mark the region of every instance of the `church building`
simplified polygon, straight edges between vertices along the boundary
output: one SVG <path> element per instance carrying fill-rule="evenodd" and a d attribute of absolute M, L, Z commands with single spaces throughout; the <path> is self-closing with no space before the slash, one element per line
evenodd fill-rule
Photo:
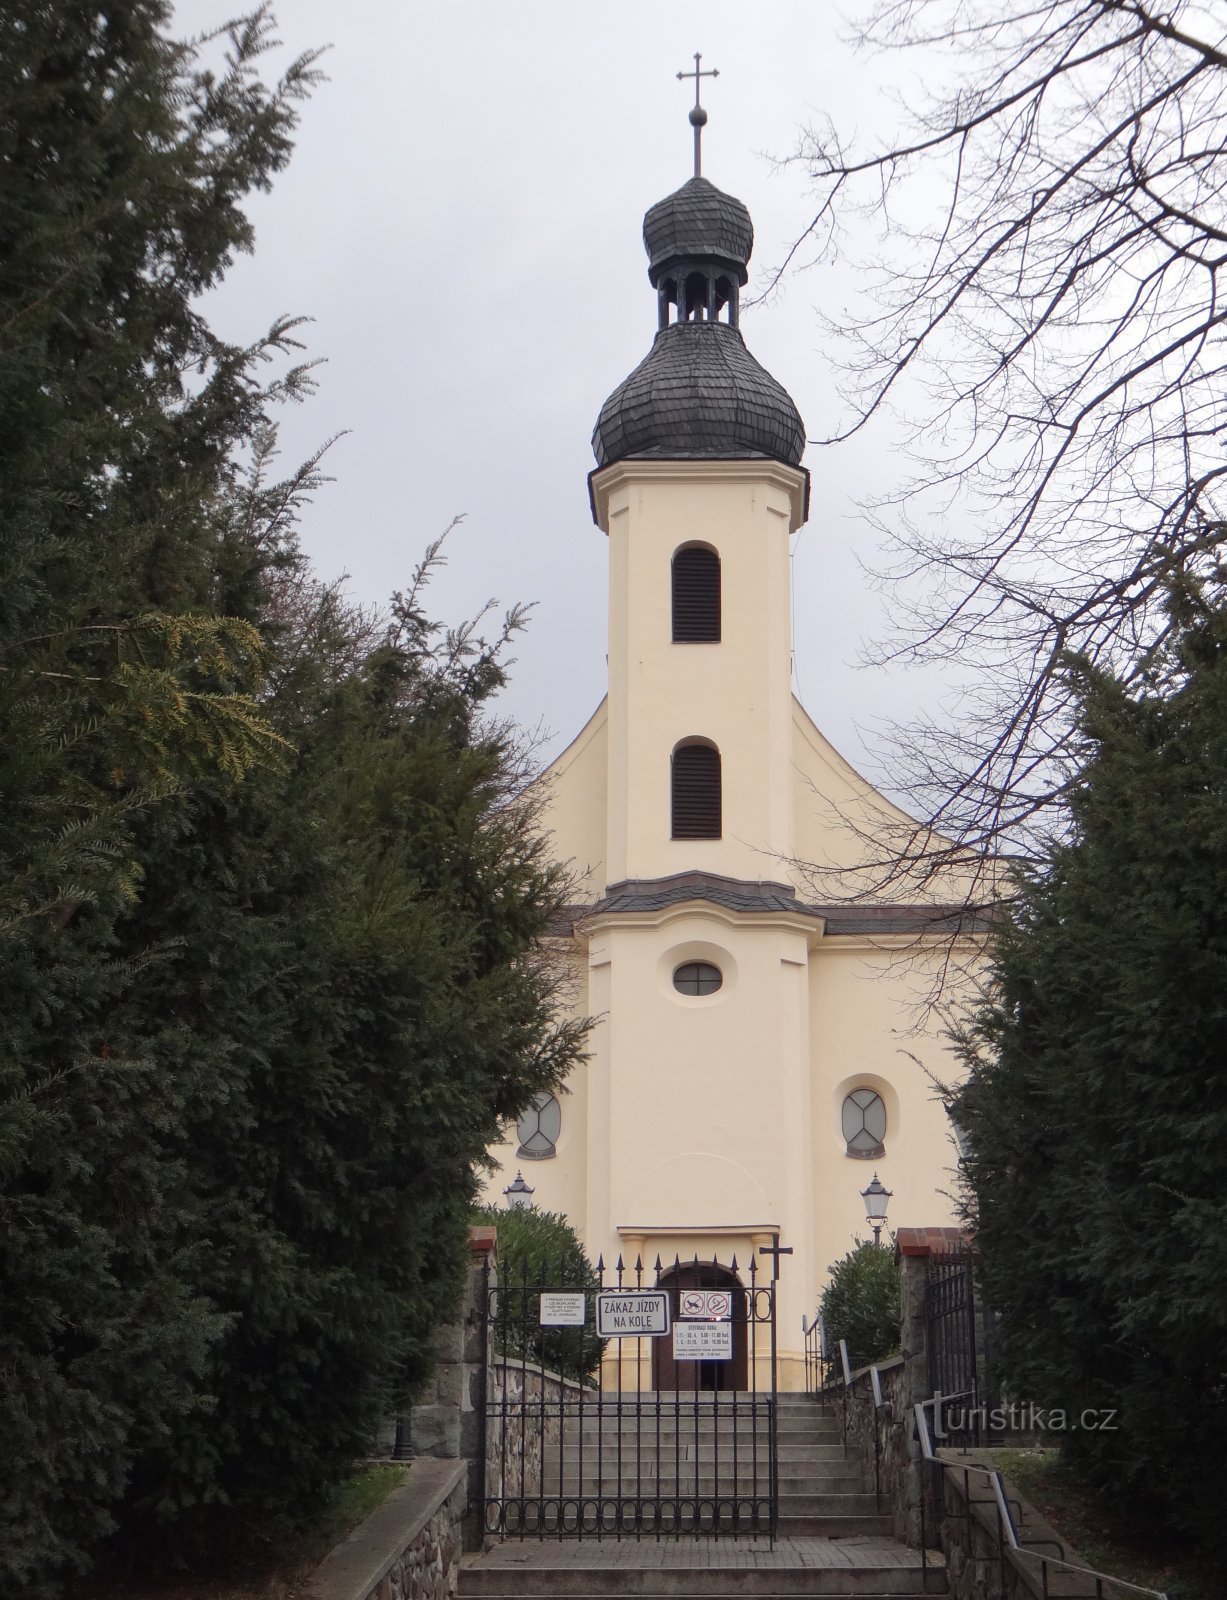
<path fill-rule="evenodd" d="M 738 321 L 754 235 L 747 207 L 697 174 L 702 109 L 695 107 L 696 175 L 648 210 L 642 226 L 657 323 L 650 352 L 599 408 L 589 489 L 593 520 L 609 546 L 607 697 L 541 779 L 554 854 L 574 872 L 577 894 L 560 937 L 574 974 L 574 1012 L 593 1018 L 589 1055 L 559 1096 L 543 1095 L 497 1150 L 491 1202 L 521 1175 L 536 1206 L 567 1215 L 594 1260 L 714 1262 L 712 1283 L 746 1281 L 748 1264 L 775 1237 L 793 1253 L 779 1258 L 779 1387 L 803 1387 L 802 1317 L 813 1318 L 828 1266 L 868 1234 L 861 1192 L 877 1173 L 897 1223 L 950 1224 L 956 1149 L 932 1080 L 958 1073 L 936 1023 L 917 1025 L 934 980 L 960 946 L 957 886 L 919 888 L 869 870 L 890 840 L 917 827 L 833 749 L 792 691 L 790 539 L 812 514 L 803 422 L 790 396 L 747 350 Z M 658 1340 L 664 1369 L 638 1375 L 641 1387 L 687 1386 Z M 716 1386 L 740 1382 L 731 1370 L 709 1380 Z"/>

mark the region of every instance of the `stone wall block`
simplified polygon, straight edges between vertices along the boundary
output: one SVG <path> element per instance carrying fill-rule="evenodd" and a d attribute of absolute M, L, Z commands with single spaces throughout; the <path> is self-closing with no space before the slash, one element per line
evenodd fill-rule
<path fill-rule="evenodd" d="M 435 1375 L 435 1402 L 441 1405 L 452 1405 L 459 1409 L 463 1403 L 467 1386 L 465 1382 L 466 1370 L 464 1363 L 457 1361 L 448 1361 L 438 1364 Z"/>
<path fill-rule="evenodd" d="M 415 1455 L 455 1458 L 460 1455 L 460 1416 L 458 1408 L 451 1405 L 430 1404 L 414 1406 L 409 1417 L 409 1443 L 411 1452 Z"/>

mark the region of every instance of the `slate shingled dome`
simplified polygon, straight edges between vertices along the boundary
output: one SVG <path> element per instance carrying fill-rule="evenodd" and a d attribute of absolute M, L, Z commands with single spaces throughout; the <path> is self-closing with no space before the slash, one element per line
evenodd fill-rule
<path fill-rule="evenodd" d="M 768 458 L 798 467 L 805 445 L 804 425 L 788 392 L 748 353 L 739 329 L 739 288 L 747 282 L 747 265 L 753 246 L 753 226 L 746 206 L 698 175 L 648 210 L 642 226 L 651 282 L 657 289 L 659 329 L 649 354 L 604 402 L 591 441 L 599 468 L 630 458 L 683 459 Z"/>
<path fill-rule="evenodd" d="M 605 401 L 593 435 L 593 449 L 599 467 L 634 456 L 664 459 L 766 457 L 799 466 L 805 444 L 804 425 L 787 391 L 748 353 L 739 330 L 722 322 L 685 322 L 660 330 L 647 357 Z"/>
<path fill-rule="evenodd" d="M 753 227 L 749 213 L 742 201 L 724 193 L 706 179 L 698 175 L 647 211 L 643 225 L 644 244 L 649 257 L 649 277 L 654 287 L 670 265 L 681 260 L 712 258 L 735 268 L 741 285 L 747 283 L 747 264 L 753 249 Z"/>

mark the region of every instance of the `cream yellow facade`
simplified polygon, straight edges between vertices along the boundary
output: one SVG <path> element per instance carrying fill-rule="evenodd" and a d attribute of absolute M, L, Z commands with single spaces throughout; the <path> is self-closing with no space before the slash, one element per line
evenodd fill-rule
<path fill-rule="evenodd" d="M 698 175 L 648 212 L 643 228 L 660 325 L 648 356 L 604 404 L 594 437 L 593 512 L 609 551 L 608 691 L 590 721 L 541 778 L 543 814 L 555 857 L 573 872 L 575 901 L 559 949 L 572 968 L 574 1013 L 592 1019 L 588 1057 L 560 1095 L 556 1138 L 509 1129 L 487 1191 L 494 1203 L 521 1168 L 539 1206 L 568 1215 L 594 1259 L 715 1261 L 741 1278 L 774 1236 L 793 1251 L 780 1265 L 777 1321 L 781 1386 L 803 1384 L 802 1317 L 812 1318 L 828 1267 L 866 1230 L 861 1192 L 875 1169 L 892 1194 L 892 1219 L 924 1226 L 951 1223 L 955 1143 L 933 1083 L 957 1071 L 937 1024 L 922 1022 L 936 978 L 975 954 L 943 914 L 965 898 L 966 883 L 880 869 L 902 841 L 917 844 L 917 827 L 834 751 L 791 692 L 790 540 L 809 514 L 803 424 L 786 392 L 751 358 L 738 329 L 738 297 L 754 237 L 748 211 Z M 843 1118 L 849 1095 L 873 1096 L 885 1133 L 854 1153 Z M 677 593 L 707 617 L 698 633 L 678 622 Z M 679 552 L 688 552 L 706 576 L 683 594 Z M 686 992 L 681 971 L 700 962 L 709 992 Z"/>
<path fill-rule="evenodd" d="M 671 1261 L 676 1254 L 745 1265 L 774 1232 L 794 1250 L 779 1278 L 781 1385 L 802 1382 L 801 1317 L 812 1316 L 827 1268 L 866 1229 L 860 1192 L 874 1169 L 893 1193 L 892 1215 L 920 1225 L 950 1223 L 954 1142 L 931 1080 L 956 1071 L 937 1029 L 916 1031 L 934 977 L 951 961 L 950 935 L 923 931 L 923 909 L 898 903 L 899 889 L 820 909 L 805 899 L 813 877 L 794 862 L 851 870 L 873 856 L 873 818 L 888 838 L 909 821 L 835 753 L 790 691 L 789 539 L 803 515 L 804 475 L 777 462 L 654 462 L 622 463 L 595 475 L 594 500 L 610 557 L 609 696 L 542 779 L 554 855 L 574 868 L 579 894 L 569 946 L 577 1014 L 594 1017 L 589 1056 L 562 1096 L 556 1155 L 531 1162 L 518 1153 L 515 1132 L 499 1151 L 492 1200 L 522 1167 L 539 1206 L 568 1215 L 594 1257 Z M 722 753 L 723 823 L 720 839 L 674 840 L 670 827 L 670 755 L 681 740 L 708 738 Z M 719 643 L 675 644 L 670 631 L 670 564 L 677 548 L 699 540 L 720 556 L 723 624 Z M 843 1100 L 855 1088 L 876 1089 L 886 1106 L 885 1153 L 871 1164 L 848 1155 L 842 1129 Z M 712 962 L 724 981 L 711 996 L 679 994 L 672 974 L 688 961 Z M 673 880 L 696 873 L 744 885 L 745 906 L 737 910 Z M 609 885 L 652 885 L 669 903 L 620 910 Z M 748 904 L 764 882 L 795 892 L 794 910 Z"/>

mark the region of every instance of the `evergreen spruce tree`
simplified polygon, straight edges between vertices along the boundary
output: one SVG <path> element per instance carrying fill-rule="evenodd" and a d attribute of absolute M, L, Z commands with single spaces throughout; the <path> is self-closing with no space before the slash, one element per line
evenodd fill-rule
<path fill-rule="evenodd" d="M 579 1030 L 551 1023 L 556 975 L 537 947 L 563 890 L 536 837 L 515 735 L 490 718 L 506 635 L 485 647 L 472 629 L 449 635 L 427 621 L 418 585 L 378 628 L 312 582 L 295 548 L 295 517 L 318 480 L 314 462 L 277 484 L 272 407 L 308 383 L 301 367 L 264 382 L 264 357 L 295 357 L 292 324 L 241 350 L 212 335 L 199 299 L 252 237 L 241 203 L 286 163 L 297 104 L 315 75 L 307 56 L 269 88 L 257 72 L 272 26 L 265 12 L 236 27 L 220 69 L 167 38 L 168 7 L 156 0 L 122 0 L 104 9 L 0 2 L 0 574 L 0 1424 L 0 1592 L 49 1594 L 114 1531 L 145 1552 L 160 1529 L 183 1551 L 227 1544 L 309 1514 L 425 1368 L 431 1328 L 449 1309 L 477 1167 L 500 1126 L 575 1060 Z"/>
<path fill-rule="evenodd" d="M 1215 1528 L 1227 1402 L 1227 1083 L 1222 1068 L 1227 1042 L 1227 611 L 1221 592 L 1176 595 L 1172 636 L 1138 687 L 1076 662 L 1069 670 L 1080 703 L 1084 761 L 1073 798 L 1073 835 L 1022 877 L 1019 901 L 995 942 L 993 994 L 964 1043 L 971 1076 L 951 1105 L 969 1140 L 965 1167 L 987 1296 L 1003 1317 L 1001 1349 L 1012 1394 L 1064 1412 L 1067 1425 L 1058 1440 L 1106 1492 L 1201 1539 Z"/>
<path fill-rule="evenodd" d="M 183 1125 L 201 1208 L 199 1281 L 229 1322 L 207 1365 L 212 1407 L 179 1417 L 134 1473 L 129 1522 L 144 1544 L 169 1520 L 177 1548 L 215 1549 L 220 1538 L 267 1536 L 308 1515 L 370 1444 L 379 1421 L 400 1411 L 427 1367 L 432 1327 L 452 1314 L 478 1172 L 504 1121 L 564 1075 L 578 1054 L 582 1029 L 554 1022 L 560 975 L 538 948 L 563 897 L 564 878 L 547 860 L 512 731 L 489 717 L 488 699 L 503 683 L 502 652 L 519 616 L 491 643 L 435 627 L 421 609 L 433 550 L 382 632 L 353 668 L 337 676 L 320 654 L 284 640 L 274 706 L 296 748 L 292 764 L 259 773 L 224 797 L 195 798 L 188 827 L 161 823 L 143 911 L 131 930 L 183 941 L 177 960 L 129 988 L 126 1010 L 137 1026 L 159 1025 L 146 1046 L 187 1082 L 216 1073 L 226 1094 Z"/>
<path fill-rule="evenodd" d="M 0 7 L 0 538 L 0 1272 L 6 1291 L 0 1326 L 0 1589 L 12 1594 L 82 1554 L 106 1528 L 140 1437 L 160 1434 L 168 1417 L 203 1403 L 195 1380 L 224 1320 L 197 1287 L 181 1198 L 187 1175 L 163 1139 L 189 1089 L 111 1027 L 136 966 L 165 956 L 147 941 L 126 957 L 116 943 L 116 923 L 139 899 L 144 868 L 134 834 L 142 816 L 208 772 L 233 783 L 277 743 L 258 707 L 262 645 L 249 617 L 226 609 L 216 509 L 229 480 L 231 453 L 260 422 L 270 398 L 253 378 L 257 357 L 288 343 L 285 326 L 248 352 L 215 341 L 194 304 L 251 236 L 238 202 L 285 162 L 294 103 L 310 82 L 311 62 L 297 61 L 278 91 L 265 91 L 253 71 L 268 25 L 257 20 L 234 41 L 229 68 L 207 80 L 163 33 L 168 7 L 138 0 L 97 8 L 35 2 Z"/>

